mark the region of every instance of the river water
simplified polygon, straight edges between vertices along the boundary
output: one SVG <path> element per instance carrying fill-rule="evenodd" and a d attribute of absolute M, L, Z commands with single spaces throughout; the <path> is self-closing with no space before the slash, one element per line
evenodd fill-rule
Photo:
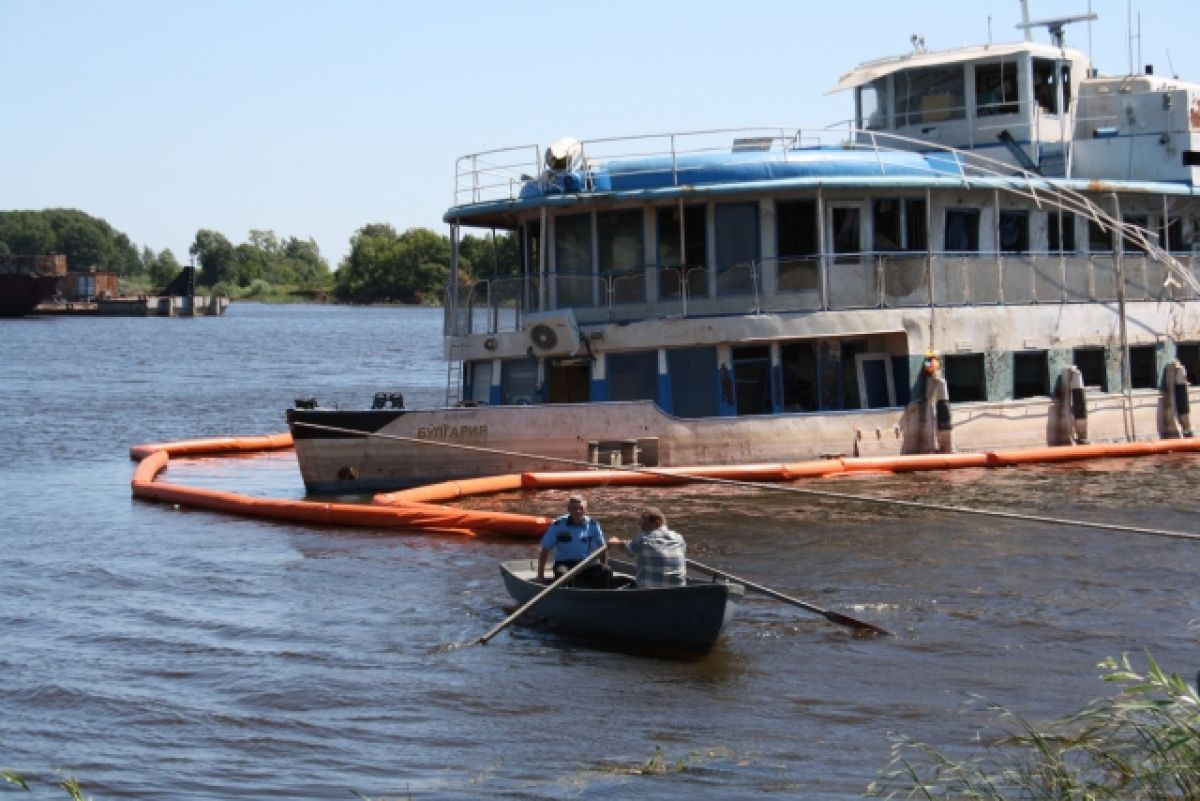
<path fill-rule="evenodd" d="M 775 492 L 707 486 L 593 491 L 591 509 L 610 534 L 629 533 L 637 505 L 658 503 L 701 561 L 894 631 L 895 638 L 858 639 L 817 615 L 751 595 L 716 650 L 701 660 L 674 660 L 592 649 L 533 626 L 513 626 L 487 646 L 445 651 L 440 645 L 470 640 L 503 619 L 509 606 L 496 564 L 535 552 L 534 543 L 268 523 L 131 500 L 128 446 L 141 442 L 282 432 L 284 409 L 300 396 L 349 407 L 367 405 L 375 391 L 403 391 L 411 406 L 435 405 L 444 395 L 439 310 L 236 304 L 220 319 L 27 319 L 0 323 L 0 768 L 22 772 L 42 797 L 60 797 L 50 784 L 74 776 L 94 799 L 350 798 L 459 799 L 857 797 L 887 763 L 890 734 L 903 733 L 958 754 L 995 730 L 993 721 L 962 709 L 969 694 L 983 695 L 1037 720 L 1067 712 L 1108 691 L 1095 666 L 1103 657 L 1150 651 L 1166 668 L 1192 677 L 1200 666 L 1200 541 L 881 508 Z M 1198 532 L 1200 460 L 1191 455 L 1077 465 L 823 480 L 819 488 Z M 303 497 L 293 457 L 172 461 L 170 479 L 267 495 Z M 474 506 L 557 514 L 563 493 L 473 499 Z M 660 750 L 665 770 L 641 771 Z"/>

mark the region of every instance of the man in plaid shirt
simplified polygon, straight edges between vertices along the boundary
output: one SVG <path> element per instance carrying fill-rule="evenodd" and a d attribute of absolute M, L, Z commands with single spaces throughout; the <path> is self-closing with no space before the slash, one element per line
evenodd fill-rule
<path fill-rule="evenodd" d="M 628 542 L 615 537 L 608 539 L 609 546 L 623 546 L 629 554 L 635 557 L 637 566 L 635 587 L 640 588 L 660 588 L 686 585 L 686 545 L 682 536 L 668 528 L 663 512 L 656 507 L 647 507 L 641 514 L 641 531 Z"/>

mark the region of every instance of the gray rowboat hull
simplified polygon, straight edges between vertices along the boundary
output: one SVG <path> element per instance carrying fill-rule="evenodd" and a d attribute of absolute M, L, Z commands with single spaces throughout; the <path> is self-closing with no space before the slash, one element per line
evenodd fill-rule
<path fill-rule="evenodd" d="M 558 588 L 528 613 L 547 621 L 565 632 L 600 640 L 651 645 L 658 648 L 703 652 L 711 648 L 733 616 L 744 589 L 738 584 L 695 582 L 682 587 L 658 589 L 602 589 Z M 502 563 L 500 567 L 507 591 L 518 604 L 526 602 L 545 589 L 545 585 L 536 583 L 536 560 L 515 560 Z M 635 569 L 629 563 L 609 560 L 616 573 L 632 575 Z"/>

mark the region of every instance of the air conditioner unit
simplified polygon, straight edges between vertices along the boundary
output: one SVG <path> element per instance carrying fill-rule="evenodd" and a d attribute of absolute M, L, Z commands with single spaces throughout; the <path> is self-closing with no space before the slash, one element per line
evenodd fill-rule
<path fill-rule="evenodd" d="M 546 356 L 572 355 L 580 348 L 580 332 L 573 312 L 569 308 L 551 311 L 527 314 L 524 318 L 524 327 L 529 339 L 529 343 L 534 355 L 541 357 Z"/>

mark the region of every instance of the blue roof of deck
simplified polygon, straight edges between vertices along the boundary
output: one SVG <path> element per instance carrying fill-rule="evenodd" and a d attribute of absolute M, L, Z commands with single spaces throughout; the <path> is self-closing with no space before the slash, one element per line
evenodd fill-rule
<path fill-rule="evenodd" d="M 486 222 L 482 219 L 530 208 L 590 205 L 601 198 L 607 202 L 660 200 L 683 195 L 714 195 L 759 193 L 821 187 L 956 188 L 988 188 L 1011 189 L 1029 186 L 1024 176 L 965 175 L 953 152 L 928 153 L 854 150 L 837 147 L 820 147 L 778 152 L 718 153 L 622 159 L 616 159 L 593 166 L 591 173 L 593 188 L 585 190 L 583 172 L 576 171 L 553 174 L 548 181 L 531 180 L 522 185 L 518 198 L 459 205 L 445 212 L 444 222 Z M 1161 182 L 1054 179 L 1034 179 L 1033 188 L 1097 192 L 1114 191 L 1188 195 L 1200 194 L 1191 185 Z"/>

